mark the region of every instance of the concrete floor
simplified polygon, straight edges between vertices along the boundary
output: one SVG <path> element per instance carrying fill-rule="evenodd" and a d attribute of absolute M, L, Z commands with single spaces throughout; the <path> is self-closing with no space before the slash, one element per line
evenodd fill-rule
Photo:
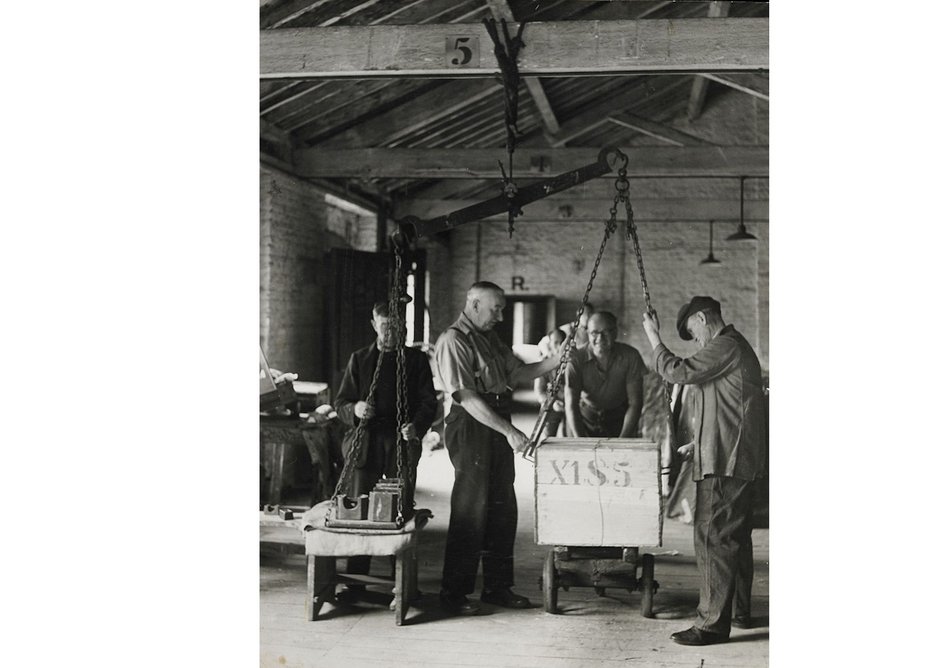
<path fill-rule="evenodd" d="M 260 666 L 274 666 L 354 668 L 378 664 L 384 667 L 480 666 L 552 668 L 582 666 L 672 666 L 687 667 L 741 666 L 752 668 L 768 665 L 768 529 L 754 531 L 755 571 L 752 612 L 759 628 L 743 631 L 733 629 L 730 643 L 701 648 L 678 646 L 668 639 L 671 633 L 692 626 L 698 595 L 691 526 L 666 519 L 662 547 L 645 550 L 656 555 L 655 578 L 661 586 L 654 599 L 654 619 L 643 618 L 640 613 L 641 593 L 608 588 L 606 597 L 599 597 L 591 587 L 559 592 L 560 615 L 547 614 L 542 608 L 542 596 L 538 584 L 547 547 L 535 545 L 533 531 L 533 466 L 519 457 L 516 461 L 519 523 L 515 549 L 515 591 L 529 597 L 539 607 L 518 612 L 485 605 L 478 617 L 460 618 L 444 616 L 437 606 L 453 469 L 445 450 L 425 452 L 420 464 L 417 503 L 435 513 L 421 539 L 419 586 L 425 597 L 412 606 L 405 626 L 397 627 L 387 605 L 391 598 L 389 591 L 374 590 L 363 602 L 335 607 L 325 604 L 324 617 L 316 622 L 304 621 L 305 556 L 262 549 L 260 564 Z M 535 415 L 524 411 L 513 419 L 519 428 L 529 434 Z M 372 570 L 376 575 L 389 573 L 388 561 L 376 557 Z"/>

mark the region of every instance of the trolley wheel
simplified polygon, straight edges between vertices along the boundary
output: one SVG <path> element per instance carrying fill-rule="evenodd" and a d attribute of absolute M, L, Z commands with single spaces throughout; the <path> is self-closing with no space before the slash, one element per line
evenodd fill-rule
<path fill-rule="evenodd" d="M 606 591 L 605 587 L 597 586 L 595 588 L 594 586 L 595 593 L 600 597 L 605 597 L 606 593 Z"/>
<path fill-rule="evenodd" d="M 548 553 L 544 563 L 543 571 L 542 584 L 544 610 L 549 613 L 553 614 L 557 614 L 557 576 L 555 568 L 555 554 L 552 548 Z"/>
<path fill-rule="evenodd" d="M 653 617 L 653 598 L 655 586 L 654 577 L 654 555 L 645 553 L 642 558 L 642 575 L 641 579 L 642 589 L 642 599 L 641 612 L 642 616 L 649 618 Z"/>

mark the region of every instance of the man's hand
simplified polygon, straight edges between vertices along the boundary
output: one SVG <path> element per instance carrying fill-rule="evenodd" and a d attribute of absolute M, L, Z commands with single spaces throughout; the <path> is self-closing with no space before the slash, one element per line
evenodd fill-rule
<path fill-rule="evenodd" d="M 655 348 L 662 343 L 659 332 L 660 327 L 658 318 L 656 312 L 652 311 L 644 313 L 643 323 L 644 329 L 649 342 L 652 348 Z"/>
<path fill-rule="evenodd" d="M 684 461 L 688 461 L 692 459 L 694 454 L 694 447 L 693 443 L 689 443 L 679 447 L 677 451 L 678 456 Z"/>
<path fill-rule="evenodd" d="M 360 419 L 369 419 L 374 417 L 375 412 L 373 407 L 364 401 L 357 401 L 354 407 L 354 415 Z"/>
<path fill-rule="evenodd" d="M 655 311 L 645 312 L 643 318 L 643 324 L 646 334 L 650 338 L 653 336 L 659 336 L 659 332 L 660 326 L 658 317 Z"/>
<path fill-rule="evenodd" d="M 520 453 L 525 450 L 527 442 L 527 438 L 525 434 L 516 428 L 512 426 L 511 430 L 507 435 L 508 444 L 510 445 L 515 453 Z"/>
<path fill-rule="evenodd" d="M 563 400 L 555 400 L 552 407 L 554 411 L 561 412 L 565 411 L 565 404 Z"/>
<path fill-rule="evenodd" d="M 417 440 L 417 433 L 415 428 L 412 423 L 405 423 L 401 429 L 401 433 L 404 439 L 408 441 L 413 441 Z"/>

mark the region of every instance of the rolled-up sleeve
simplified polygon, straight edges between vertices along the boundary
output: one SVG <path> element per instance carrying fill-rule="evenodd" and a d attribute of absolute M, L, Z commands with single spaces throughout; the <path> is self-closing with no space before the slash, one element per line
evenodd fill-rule
<path fill-rule="evenodd" d="M 668 350 L 663 344 L 659 344 L 654 351 L 655 368 L 664 379 L 672 383 L 698 385 L 722 376 L 738 359 L 737 346 L 729 337 L 721 336 L 713 339 L 705 347 L 689 358 L 680 358 Z"/>
<path fill-rule="evenodd" d="M 473 365 L 474 353 L 469 344 L 453 330 L 449 329 L 443 333 L 437 341 L 435 355 L 439 377 L 445 392 L 451 394 L 464 389 L 477 391 L 477 388 Z"/>
<path fill-rule="evenodd" d="M 581 391 L 582 387 L 581 371 L 580 367 L 581 361 L 580 357 L 576 353 L 576 351 L 572 351 L 568 359 L 565 371 L 565 378 L 567 386 L 572 390 Z"/>

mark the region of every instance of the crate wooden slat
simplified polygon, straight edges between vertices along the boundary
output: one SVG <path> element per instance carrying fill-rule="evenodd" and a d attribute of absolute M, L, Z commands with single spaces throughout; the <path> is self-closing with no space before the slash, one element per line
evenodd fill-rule
<path fill-rule="evenodd" d="M 644 439 L 600 438 L 547 438 L 535 451 L 535 534 L 538 545 L 651 547 L 661 545 L 663 517 L 660 450 L 656 442 Z"/>

